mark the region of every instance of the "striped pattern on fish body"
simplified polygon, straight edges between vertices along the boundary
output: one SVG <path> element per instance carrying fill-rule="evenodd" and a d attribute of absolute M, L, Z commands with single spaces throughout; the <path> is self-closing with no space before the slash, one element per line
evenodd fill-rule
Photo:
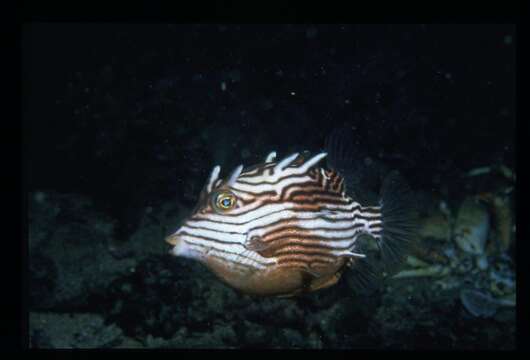
<path fill-rule="evenodd" d="M 364 255 L 356 252 L 356 241 L 359 235 L 365 233 L 380 239 L 382 230 L 381 207 L 364 207 L 346 195 L 344 179 L 336 171 L 324 169 L 317 164 L 328 154 L 321 153 L 309 158 L 296 153 L 278 162 L 275 153 L 271 153 L 263 163 L 244 170 L 242 165 L 235 169 L 227 180 L 219 179 L 220 167 L 215 166 L 202 192 L 197 206 L 193 213 L 176 232 L 165 240 L 173 245 L 172 254 L 195 259 L 203 263 L 229 285 L 251 294 L 288 296 L 329 286 L 336 283 L 345 267 Z"/>

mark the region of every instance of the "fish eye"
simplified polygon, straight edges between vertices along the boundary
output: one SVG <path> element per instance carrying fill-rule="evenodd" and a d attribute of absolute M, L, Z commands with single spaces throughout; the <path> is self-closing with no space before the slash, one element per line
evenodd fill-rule
<path fill-rule="evenodd" d="M 216 193 L 213 199 L 213 203 L 215 210 L 226 211 L 231 209 L 235 206 L 236 202 L 236 196 L 230 192 L 224 191 L 222 192 Z"/>

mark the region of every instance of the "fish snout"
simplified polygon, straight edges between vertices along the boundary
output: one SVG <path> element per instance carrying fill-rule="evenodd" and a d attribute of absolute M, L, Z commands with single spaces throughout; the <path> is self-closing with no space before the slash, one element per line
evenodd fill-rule
<path fill-rule="evenodd" d="M 167 243 L 173 246 L 177 246 L 178 242 L 180 241 L 177 233 L 173 233 L 175 234 L 170 235 L 165 238 L 166 243 Z"/>
<path fill-rule="evenodd" d="M 165 240 L 168 244 L 172 245 L 172 247 L 169 251 L 169 254 L 176 256 L 183 257 L 193 257 L 192 251 L 186 243 L 182 238 L 178 231 L 173 234 L 166 237 Z"/>

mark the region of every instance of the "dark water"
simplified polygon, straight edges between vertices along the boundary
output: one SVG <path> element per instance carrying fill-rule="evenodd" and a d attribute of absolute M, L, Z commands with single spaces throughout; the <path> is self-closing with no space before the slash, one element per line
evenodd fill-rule
<path fill-rule="evenodd" d="M 25 177 L 28 186 L 30 347 L 288 348 L 510 349 L 515 347 L 514 212 L 513 208 L 515 125 L 515 27 L 510 25 L 204 25 L 62 24 L 25 24 L 22 38 Z M 412 186 L 421 215 L 421 245 L 397 278 L 387 278 L 377 291 L 366 294 L 345 274 L 337 286 L 291 299 L 255 298 L 239 293 L 220 282 L 205 268 L 194 261 L 169 257 L 164 239 L 192 209 L 212 167 L 218 163 L 225 169 L 257 163 L 275 149 L 281 157 L 299 150 L 321 151 L 327 133 L 344 126 L 353 129 L 362 158 L 400 171 Z M 465 250 L 470 241 L 481 248 L 475 254 Z"/>

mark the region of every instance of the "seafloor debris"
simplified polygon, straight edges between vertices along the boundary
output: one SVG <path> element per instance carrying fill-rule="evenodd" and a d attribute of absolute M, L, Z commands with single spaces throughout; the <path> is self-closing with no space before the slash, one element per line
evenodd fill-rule
<path fill-rule="evenodd" d="M 420 267 L 415 269 L 403 270 L 392 277 L 394 278 L 399 278 L 422 277 L 441 277 L 449 274 L 449 270 L 448 268 L 438 264 L 425 267 Z"/>
<path fill-rule="evenodd" d="M 475 168 L 468 171 L 464 176 L 469 177 L 496 173 L 494 174 L 499 174 L 505 178 L 511 181 L 516 181 L 516 176 L 514 171 L 505 165 L 500 165 L 484 166 Z"/>
<path fill-rule="evenodd" d="M 463 289 L 460 293 L 460 299 L 465 308 L 473 315 L 479 317 L 491 317 L 497 312 L 500 307 L 505 306 L 511 307 L 515 306 L 515 294 L 501 298 L 495 298 L 485 292 L 473 289 Z"/>
<path fill-rule="evenodd" d="M 43 313 L 30 313 L 29 321 L 31 330 L 30 335 L 30 339 L 31 347 L 36 348 L 105 348 L 114 347 L 120 344 L 122 340 L 122 332 L 120 328 L 114 324 L 106 325 L 103 316 L 96 314 L 65 314 Z"/>
<path fill-rule="evenodd" d="M 469 177 L 487 174 L 491 173 L 492 169 L 490 166 L 482 166 L 484 167 L 480 167 L 469 170 L 464 176 L 468 176 Z"/>
<path fill-rule="evenodd" d="M 515 278 L 513 261 L 507 251 L 513 238 L 512 211 L 510 195 L 498 191 L 467 197 L 461 203 L 455 216 L 446 206 L 439 209 L 431 209 L 422 220 L 419 233 L 421 239 L 419 248 L 406 258 L 406 268 L 392 277 L 396 279 L 430 278 L 429 285 L 433 291 L 456 291 L 461 302 L 470 314 L 477 317 L 496 317 L 500 307 L 515 307 Z M 441 211 L 444 207 L 448 211 Z"/>

